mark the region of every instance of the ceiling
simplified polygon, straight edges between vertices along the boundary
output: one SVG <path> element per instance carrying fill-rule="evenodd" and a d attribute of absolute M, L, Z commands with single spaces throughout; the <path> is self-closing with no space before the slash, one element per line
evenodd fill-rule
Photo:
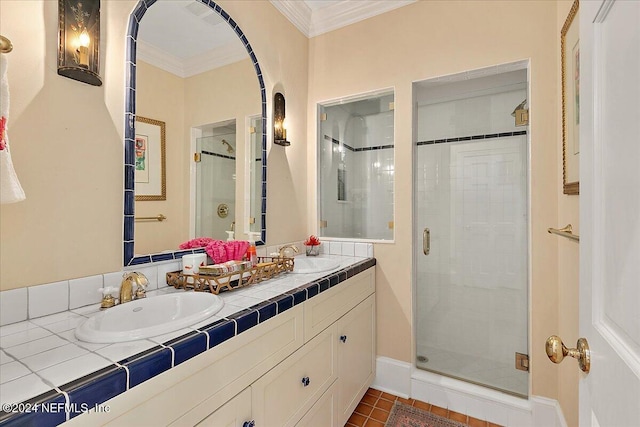
<path fill-rule="evenodd" d="M 221 17 L 209 7 L 196 0 L 162 0 L 156 2 L 146 13 L 141 23 L 137 41 L 137 55 L 139 59 L 182 77 L 188 77 L 215 68 L 235 62 L 248 57 L 247 52 L 235 33 Z M 418 0 L 269 0 L 272 4 L 304 34 L 310 38 L 412 3 Z"/>

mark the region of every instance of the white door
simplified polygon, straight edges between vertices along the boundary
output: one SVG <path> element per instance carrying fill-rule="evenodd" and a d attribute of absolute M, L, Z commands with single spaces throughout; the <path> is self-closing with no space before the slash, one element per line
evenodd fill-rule
<path fill-rule="evenodd" d="M 580 136 L 580 210 L 581 224 L 580 257 L 580 335 L 588 339 L 591 350 L 591 372 L 580 379 L 580 426 L 640 427 L 640 0 L 619 0 L 615 1 L 580 1 Z"/>

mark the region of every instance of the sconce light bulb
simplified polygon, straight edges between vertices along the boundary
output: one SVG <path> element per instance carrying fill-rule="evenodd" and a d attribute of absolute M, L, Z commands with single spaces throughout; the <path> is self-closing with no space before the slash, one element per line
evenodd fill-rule
<path fill-rule="evenodd" d="M 86 29 L 86 27 L 82 32 L 79 37 L 79 46 L 84 47 L 88 47 L 90 43 L 90 37 Z"/>

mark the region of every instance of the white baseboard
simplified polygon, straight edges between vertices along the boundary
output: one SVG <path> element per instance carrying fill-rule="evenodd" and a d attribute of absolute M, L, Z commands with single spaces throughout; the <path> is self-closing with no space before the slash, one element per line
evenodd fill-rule
<path fill-rule="evenodd" d="M 408 363 L 384 357 L 377 357 L 377 375 L 371 387 L 403 397 L 409 397 L 423 401 L 477 418 L 508 427 L 567 427 L 561 408 L 556 400 L 538 396 L 532 396 L 528 399 L 520 398 L 480 386 L 417 369 Z"/>

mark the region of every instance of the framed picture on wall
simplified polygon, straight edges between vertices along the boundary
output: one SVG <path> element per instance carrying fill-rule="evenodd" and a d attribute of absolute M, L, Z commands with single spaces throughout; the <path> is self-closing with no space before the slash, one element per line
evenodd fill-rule
<path fill-rule="evenodd" d="M 165 122 L 137 116 L 135 128 L 135 201 L 153 201 L 166 200 L 166 171 L 165 148 Z"/>
<path fill-rule="evenodd" d="M 575 0 L 572 6 L 561 31 L 561 64 L 562 86 L 562 131 L 563 153 L 563 194 L 579 195 L 579 164 L 580 142 L 579 126 L 580 116 L 580 99 L 579 95 L 580 75 L 579 23 L 578 14 L 579 0 Z"/>

